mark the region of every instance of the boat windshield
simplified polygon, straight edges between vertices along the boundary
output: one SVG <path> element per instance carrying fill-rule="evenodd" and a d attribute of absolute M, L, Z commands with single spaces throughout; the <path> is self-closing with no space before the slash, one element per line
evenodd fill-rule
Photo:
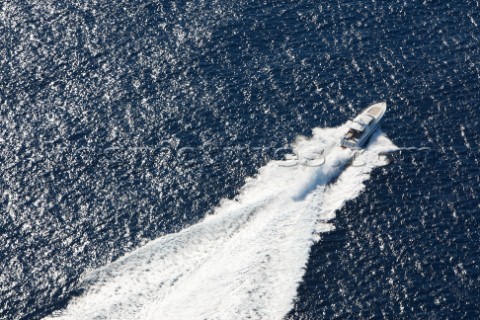
<path fill-rule="evenodd" d="M 362 135 L 363 131 L 356 130 L 354 129 L 350 129 L 347 133 L 345 137 L 345 138 L 349 140 L 352 139 L 358 139 Z"/>

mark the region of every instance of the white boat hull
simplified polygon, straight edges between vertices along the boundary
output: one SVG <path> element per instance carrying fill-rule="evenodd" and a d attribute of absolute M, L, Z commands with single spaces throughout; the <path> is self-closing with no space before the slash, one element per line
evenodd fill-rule
<path fill-rule="evenodd" d="M 378 129 L 381 120 L 386 111 L 386 103 L 382 102 L 370 106 L 367 108 L 354 119 L 350 121 L 348 125 L 349 129 L 346 135 L 342 138 L 341 145 L 344 148 L 357 149 L 364 148 L 372 134 Z"/>

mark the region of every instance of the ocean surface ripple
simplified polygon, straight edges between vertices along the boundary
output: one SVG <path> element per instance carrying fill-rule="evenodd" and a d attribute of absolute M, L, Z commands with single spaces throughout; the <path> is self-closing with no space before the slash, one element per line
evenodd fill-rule
<path fill-rule="evenodd" d="M 480 110 L 480 4 L 477 0 L 441 1 L 335 1 L 289 0 L 280 3 L 264 1 L 160 1 L 130 0 L 118 2 L 99 0 L 61 2 L 52 0 L 5 0 L 0 3 L 0 281 L 0 319 L 40 319 L 54 315 L 77 318 L 88 304 L 91 317 L 118 319 L 113 311 L 104 313 L 107 306 L 133 318 L 181 312 L 187 317 L 244 317 L 270 319 L 480 319 L 480 207 L 479 136 Z M 376 140 L 370 145 L 376 152 L 359 155 L 365 165 L 336 168 L 328 163 L 318 170 L 301 163 L 283 169 L 268 170 L 294 150 L 303 154 L 309 142 L 318 147 L 336 142 L 345 122 L 370 103 L 387 100 L 389 109 Z M 238 287 L 238 301 L 220 298 Z M 162 268 L 145 267 L 143 256 L 157 262 Z M 144 276 L 146 271 L 175 283 L 168 283 Z M 121 307 L 110 299 L 118 288 Z M 125 293 L 142 287 L 146 296 Z M 122 279 L 139 281 L 118 287 Z M 194 299 L 208 293 L 213 300 Z"/>

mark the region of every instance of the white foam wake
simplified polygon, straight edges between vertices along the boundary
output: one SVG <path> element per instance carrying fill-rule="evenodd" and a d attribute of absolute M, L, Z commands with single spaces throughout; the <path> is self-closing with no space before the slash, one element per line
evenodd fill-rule
<path fill-rule="evenodd" d="M 353 151 L 336 147 L 346 127 L 332 129 L 315 129 L 312 139 L 299 139 L 294 146 L 301 160 L 291 160 L 286 162 L 272 161 L 262 168 L 256 177 L 248 181 L 237 199 L 225 201 L 201 222 L 180 232 L 157 239 L 113 263 L 87 275 L 86 284 L 87 290 L 83 295 L 72 300 L 66 308 L 54 316 L 59 319 L 281 319 L 291 310 L 298 286 L 302 279 L 312 243 L 317 240 L 321 233 L 332 229 L 333 225 L 329 222 L 346 201 L 357 196 L 364 188 L 363 182 L 368 179 L 373 168 L 387 163 L 381 154 L 396 148 L 379 130 L 364 153 L 354 155 Z M 323 149 L 323 157 L 318 156 Z"/>

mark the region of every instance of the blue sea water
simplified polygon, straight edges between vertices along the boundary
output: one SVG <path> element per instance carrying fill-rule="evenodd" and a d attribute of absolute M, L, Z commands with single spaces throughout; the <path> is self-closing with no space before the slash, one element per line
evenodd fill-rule
<path fill-rule="evenodd" d="M 277 149 L 294 144 L 300 136 L 313 137 L 312 129 L 339 126 L 372 102 L 387 101 L 388 112 L 381 126 L 384 133 L 400 150 L 387 154 L 390 164 L 372 170 L 362 192 L 337 209 L 332 228 L 311 245 L 309 258 L 286 319 L 474 319 L 480 317 L 480 204 L 479 200 L 480 42 L 480 2 L 472 0 L 458 1 L 231 1 L 41 1 L 8 0 L 0 2 L 0 319 L 40 319 L 59 311 L 89 292 L 84 283 L 87 275 L 156 240 L 195 225 L 227 199 L 234 199 L 262 167 L 279 157 Z M 262 310 L 255 318 L 271 319 L 254 298 L 248 305 Z"/>

